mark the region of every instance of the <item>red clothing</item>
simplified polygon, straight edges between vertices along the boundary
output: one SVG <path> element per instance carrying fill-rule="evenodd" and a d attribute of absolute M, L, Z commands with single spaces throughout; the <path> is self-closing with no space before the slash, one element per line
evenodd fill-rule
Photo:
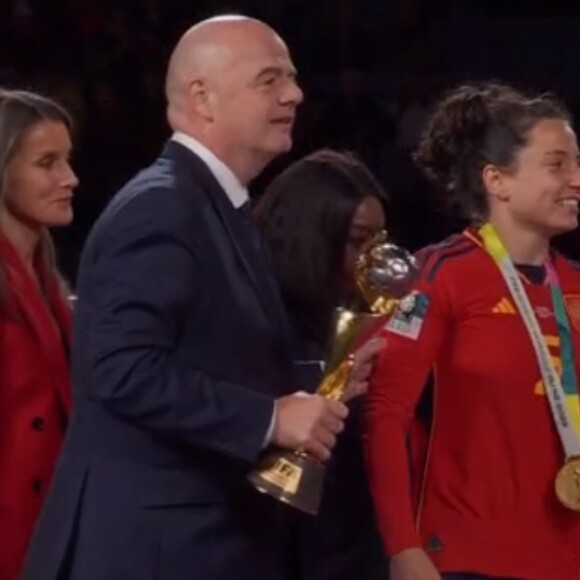
<path fill-rule="evenodd" d="M 422 308 L 413 324 L 404 325 L 404 317 L 399 311 L 385 332 L 388 342 L 376 365 L 369 396 L 368 429 L 366 447 L 371 486 L 386 551 L 392 555 L 410 547 L 424 547 L 441 572 L 471 572 L 530 580 L 578 580 L 580 576 L 580 513 L 570 511 L 559 504 L 554 493 L 554 479 L 563 462 L 563 450 L 555 428 L 530 337 L 495 263 L 485 252 L 476 237 L 467 232 L 421 252 L 422 276 L 417 288 Z M 425 465 L 417 465 L 416 454 L 408 452 L 409 437 L 414 444 L 413 415 L 430 370 L 435 374 L 432 430 Z M 571 321 L 576 361 L 580 352 L 580 271 L 559 255 L 554 260 Z M 548 285 L 524 280 L 524 285 L 558 368 L 559 339 Z M 420 497 L 413 501 L 411 475 L 418 473 L 422 481 Z M 580 412 L 577 398 L 568 398 L 577 420 Z"/>
<path fill-rule="evenodd" d="M 60 294 L 58 282 L 51 276 L 38 273 L 46 281 L 48 300 L 51 306 L 52 317 L 46 303 L 16 252 L 6 239 L 0 237 L 0 259 L 6 276 L 8 297 L 19 320 L 0 314 L 0 580 L 16 580 L 57 460 L 71 405 L 71 397 L 67 357 L 64 345 L 70 342 L 70 312 Z"/>

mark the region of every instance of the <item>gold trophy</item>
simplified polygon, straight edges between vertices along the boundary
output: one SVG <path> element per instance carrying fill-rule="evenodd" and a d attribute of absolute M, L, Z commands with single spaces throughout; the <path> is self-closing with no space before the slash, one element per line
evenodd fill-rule
<path fill-rule="evenodd" d="M 325 364 L 323 376 L 316 391 L 318 395 L 335 400 L 340 400 L 344 397 L 353 361 L 354 352 L 377 333 L 383 327 L 398 301 L 407 295 L 416 279 L 418 270 L 413 256 L 403 249 L 388 242 L 387 232 L 383 231 L 373 238 L 357 261 L 356 282 L 371 311 L 362 313 L 342 308 L 336 309 L 329 351 Z M 317 515 L 322 494 L 326 466 L 303 451 L 291 451 L 272 448 L 264 453 L 257 468 L 250 472 L 248 479 L 256 489 L 309 514 Z"/>

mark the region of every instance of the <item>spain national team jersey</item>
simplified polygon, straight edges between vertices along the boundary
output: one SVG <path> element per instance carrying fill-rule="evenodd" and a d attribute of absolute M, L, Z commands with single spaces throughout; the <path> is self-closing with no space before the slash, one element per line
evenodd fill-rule
<path fill-rule="evenodd" d="M 384 330 L 388 343 L 376 364 L 370 392 L 366 444 L 371 483 L 380 527 L 387 551 L 393 555 L 409 547 L 423 546 L 441 571 L 470 572 L 529 580 L 580 580 L 580 514 L 560 505 L 554 493 L 554 479 L 565 458 L 554 423 L 530 336 L 500 272 L 474 233 L 467 231 L 419 253 L 423 273 L 412 298 L 401 305 Z M 560 345 L 549 287 L 542 278 L 533 280 L 520 274 L 556 367 L 560 369 Z M 553 263 L 559 277 L 573 333 L 575 360 L 580 356 L 580 270 L 560 255 L 553 255 Z M 430 372 L 434 377 L 432 422 L 426 455 L 409 468 L 409 437 L 412 448 L 416 443 L 413 427 L 416 406 Z M 568 403 L 580 437 L 580 410 L 577 393 L 568 393 Z M 421 489 L 416 499 L 409 491 L 415 488 Z"/>

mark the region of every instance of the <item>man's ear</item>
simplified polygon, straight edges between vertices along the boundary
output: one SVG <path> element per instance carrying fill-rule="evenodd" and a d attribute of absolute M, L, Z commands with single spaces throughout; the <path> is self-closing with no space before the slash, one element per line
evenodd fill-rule
<path fill-rule="evenodd" d="M 201 77 L 199 77 L 189 82 L 187 93 L 189 102 L 192 109 L 201 117 L 208 121 L 213 121 L 214 115 L 211 96 L 207 86 L 207 82 Z"/>

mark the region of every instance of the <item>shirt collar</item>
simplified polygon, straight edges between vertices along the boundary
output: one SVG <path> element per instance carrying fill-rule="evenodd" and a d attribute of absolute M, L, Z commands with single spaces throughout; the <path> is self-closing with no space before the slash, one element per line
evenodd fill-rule
<path fill-rule="evenodd" d="M 175 132 L 170 139 L 185 147 L 191 151 L 196 155 L 206 164 L 210 171 L 223 189 L 230 200 L 235 209 L 239 209 L 243 204 L 249 200 L 249 195 L 247 189 L 241 184 L 239 180 L 228 166 L 222 161 L 209 149 L 196 139 L 191 136 L 181 132 Z"/>

